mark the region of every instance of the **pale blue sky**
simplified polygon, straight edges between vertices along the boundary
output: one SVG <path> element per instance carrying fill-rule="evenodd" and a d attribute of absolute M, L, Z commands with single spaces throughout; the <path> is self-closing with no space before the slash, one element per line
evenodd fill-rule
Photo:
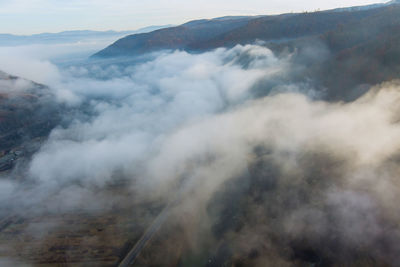
<path fill-rule="evenodd" d="M 273 14 L 288 12 L 312 11 L 318 9 L 327 9 L 339 7 L 386 2 L 378 0 L 306 0 L 302 1 L 294 0 L 206 0 L 199 1 L 181 0 L 60 0 L 0 0 L 0 33 L 27 34 L 46 32 L 57 32 L 67 30 L 89 29 L 94 30 L 132 30 L 151 25 L 179 24 L 193 19 L 218 17 L 228 15 L 250 15 Z"/>

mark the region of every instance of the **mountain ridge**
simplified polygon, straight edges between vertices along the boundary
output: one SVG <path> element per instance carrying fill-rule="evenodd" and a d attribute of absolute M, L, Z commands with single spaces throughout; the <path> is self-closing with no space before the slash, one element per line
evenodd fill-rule
<path fill-rule="evenodd" d="M 165 49 L 181 49 L 189 51 L 196 50 L 202 51 L 220 47 L 229 47 L 239 44 L 251 43 L 257 40 L 269 41 L 279 39 L 289 39 L 321 34 L 334 29 L 339 25 L 353 22 L 396 5 L 400 2 L 396 1 L 359 7 L 354 7 L 314 12 L 294 13 L 288 13 L 277 15 L 243 16 L 237 17 L 223 17 L 219 18 L 190 21 L 181 25 L 158 30 L 148 33 L 128 35 L 93 55 L 92 58 L 127 56 L 133 56 Z"/>
<path fill-rule="evenodd" d="M 127 35 L 134 34 L 149 32 L 160 29 L 173 26 L 174 25 L 163 25 L 161 26 L 150 26 L 142 28 L 136 30 L 126 31 L 119 31 L 109 30 L 105 31 L 85 30 L 75 30 L 65 31 L 53 33 L 43 33 L 28 35 L 17 35 L 6 33 L 0 33 L 0 46 L 17 45 L 35 44 L 56 43 L 61 43 L 67 41 L 73 42 L 80 41 L 83 39 L 87 39 L 110 38 L 117 39 Z"/>

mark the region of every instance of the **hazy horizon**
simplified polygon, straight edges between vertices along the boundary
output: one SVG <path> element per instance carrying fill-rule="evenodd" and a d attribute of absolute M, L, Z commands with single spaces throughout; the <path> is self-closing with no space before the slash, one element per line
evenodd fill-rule
<path fill-rule="evenodd" d="M 236 0 L 232 1 L 219 0 L 215 1 L 207 0 L 200 3 L 188 3 L 181 0 L 166 1 L 158 0 L 148 3 L 124 0 L 112 4 L 107 1 L 94 1 L 90 0 L 78 1 L 74 0 L 63 3 L 58 1 L 38 0 L 0 0 L 0 33 L 4 34 L 27 35 L 42 33 L 55 33 L 64 31 L 85 30 L 105 31 L 109 30 L 120 31 L 134 30 L 153 25 L 181 24 L 191 20 L 200 19 L 208 19 L 225 16 L 248 15 L 271 15 L 284 13 L 323 10 L 344 7 L 383 3 L 388 1 L 361 0 L 343 1 L 317 1 L 313 0 L 300 2 L 292 0 L 276 1 L 270 1 L 250 0 L 246 2 Z"/>

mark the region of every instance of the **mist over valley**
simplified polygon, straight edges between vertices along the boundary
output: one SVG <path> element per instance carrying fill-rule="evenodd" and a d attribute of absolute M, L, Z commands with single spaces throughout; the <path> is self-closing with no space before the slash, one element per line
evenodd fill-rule
<path fill-rule="evenodd" d="M 397 266 L 400 259 L 400 215 L 398 207 L 400 192 L 400 105 L 400 6 L 396 0 L 388 3 L 323 11 L 259 16 L 231 16 L 207 20 L 194 20 L 181 25 L 150 28 L 147 33 L 85 31 L 65 33 L 19 37 L 0 36 L 0 266 Z"/>

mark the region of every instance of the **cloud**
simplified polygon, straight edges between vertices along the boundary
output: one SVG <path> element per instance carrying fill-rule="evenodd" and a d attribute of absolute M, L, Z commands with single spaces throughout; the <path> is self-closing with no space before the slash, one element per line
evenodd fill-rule
<path fill-rule="evenodd" d="M 48 142 L 33 160 L 31 170 L 33 175 L 45 180 L 58 179 L 62 180 L 77 177 L 103 181 L 111 178 L 113 170 L 120 168 L 127 169 L 146 158 L 151 157 L 152 147 L 156 147 L 165 135 L 181 125 L 222 111 L 230 106 L 241 102 L 249 97 L 249 90 L 255 82 L 263 78 L 277 74 L 283 66 L 268 49 L 256 47 L 246 46 L 228 50 L 222 49 L 200 55 L 191 55 L 185 52 L 164 53 L 152 61 L 123 69 L 109 67 L 100 70 L 95 66 L 88 70 L 72 68 L 72 72 L 80 75 L 93 72 L 104 77 L 101 81 L 86 76 L 61 82 L 59 86 L 78 97 L 88 105 L 97 115 L 89 121 L 78 121 L 66 129 L 55 129 Z M 250 51 L 255 65 L 245 69 L 234 63 L 230 58 Z M 64 171 L 64 162 L 69 162 L 69 171 Z M 263 64 L 256 63 L 263 60 Z"/>
<path fill-rule="evenodd" d="M 166 180 L 171 184 L 178 179 L 185 181 L 186 187 L 181 199 L 183 207 L 190 206 L 183 215 L 178 211 L 177 220 L 211 209 L 217 209 L 217 212 L 208 212 L 209 219 L 198 219 L 197 224 L 203 220 L 215 220 L 212 231 L 229 245 L 231 252 L 249 265 L 260 265 L 291 261 L 353 263 L 372 256 L 376 261 L 392 264 L 398 261 L 398 244 L 400 236 L 396 224 L 399 219 L 393 205 L 399 192 L 398 184 L 395 180 L 399 170 L 396 165 L 400 143 L 396 141 L 399 137 L 398 111 L 397 102 L 400 95 L 399 84 L 384 84 L 353 103 L 331 103 L 311 101 L 301 94 L 284 93 L 251 102 L 236 110 L 205 119 L 198 123 L 182 128 L 165 140 L 158 154 L 151 162 L 148 169 L 149 175 L 162 184 Z M 195 227 L 181 223 L 190 233 L 193 240 L 208 233 Z M 256 260 L 249 260 L 247 253 L 258 250 Z M 380 240 L 389 246 L 379 245 Z"/>
<path fill-rule="evenodd" d="M 1 60 L 0 67 L 1 70 L 14 75 L 22 77 L 26 79 L 32 80 L 39 83 L 44 83 L 46 84 L 59 79 L 60 78 L 57 67 L 56 67 L 48 61 L 41 60 L 34 57 L 32 52 L 28 50 L 29 51 L 13 48 L 0 48 L 0 56 Z"/>
<path fill-rule="evenodd" d="M 290 76 L 299 73 L 298 65 L 293 64 L 292 55 L 276 56 L 267 48 L 255 44 L 197 54 L 176 51 L 156 53 L 151 59 L 133 64 L 89 64 L 55 69 L 52 84 L 60 102 L 69 104 L 74 112 L 64 114 L 70 123 L 56 127 L 29 163 L 24 175 L 33 186 L 29 189 L 17 183 L 5 184 L 3 188 L 15 197 L 30 192 L 30 203 L 22 199 L 13 202 L 16 208 L 32 205 L 42 211 L 61 212 L 79 210 L 95 211 L 112 209 L 116 196 L 106 196 L 110 186 L 122 180 L 134 194 L 134 201 L 162 201 L 172 215 L 165 219 L 164 232 L 148 248 L 148 256 L 156 255 L 163 260 L 164 251 L 175 252 L 185 260 L 226 261 L 252 266 L 271 264 L 293 265 L 299 263 L 343 264 L 370 261 L 392 265 L 398 261 L 400 236 L 396 203 L 400 192 L 397 179 L 400 142 L 399 108 L 400 84 L 395 81 L 375 86 L 367 94 L 352 102 L 328 102 L 310 97 L 312 89 L 297 83 Z M 264 83 L 274 84 L 262 94 L 258 94 Z M 181 245 L 181 252 L 170 244 Z M 60 92 L 67 94 L 69 98 L 60 97 Z M 160 251 L 157 246 L 169 249 Z"/>

